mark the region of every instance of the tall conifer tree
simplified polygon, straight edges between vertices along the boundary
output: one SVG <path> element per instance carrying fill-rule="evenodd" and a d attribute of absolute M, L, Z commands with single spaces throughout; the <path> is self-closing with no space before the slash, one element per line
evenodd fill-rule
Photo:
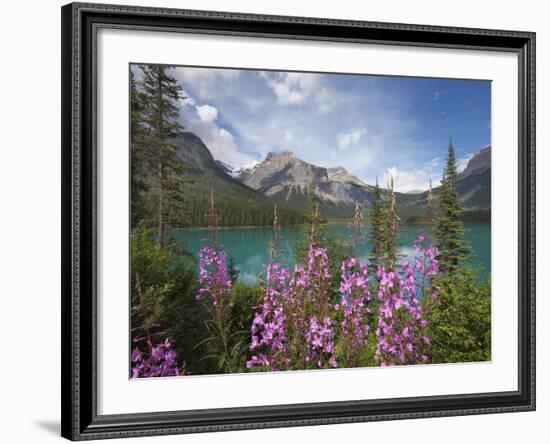
<path fill-rule="evenodd" d="M 447 159 L 441 184 L 439 200 L 439 214 L 436 219 L 435 230 L 437 241 L 436 245 L 439 251 L 438 259 L 440 263 L 440 268 L 443 272 L 452 273 L 458 266 L 460 261 L 467 256 L 469 249 L 463 238 L 464 228 L 459 216 L 462 210 L 459 197 L 456 188 L 457 178 L 458 178 L 456 157 L 454 148 L 452 143 L 452 139 L 449 140 Z"/>
<path fill-rule="evenodd" d="M 169 72 L 172 67 L 160 65 L 139 65 L 142 72 L 142 78 L 139 84 L 143 100 L 143 121 L 147 132 L 146 141 L 154 173 L 152 177 L 152 186 L 156 199 L 156 222 L 157 240 L 159 244 L 163 244 L 166 225 L 168 221 L 175 221 L 181 216 L 183 207 L 181 200 L 183 195 L 179 189 L 184 180 L 183 175 L 183 165 L 176 158 L 176 148 L 172 142 L 177 133 L 183 129 L 179 121 L 180 110 L 178 101 L 185 98 L 182 94 L 182 89 L 179 83 Z"/>

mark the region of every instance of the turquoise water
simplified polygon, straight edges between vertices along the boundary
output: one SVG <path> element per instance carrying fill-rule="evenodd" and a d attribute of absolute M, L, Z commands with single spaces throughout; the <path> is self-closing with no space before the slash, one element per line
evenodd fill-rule
<path fill-rule="evenodd" d="M 237 228 L 219 228 L 218 233 L 218 240 L 225 250 L 228 257 L 232 257 L 239 272 L 239 280 L 248 284 L 256 284 L 258 275 L 263 269 L 269 258 L 269 242 L 273 230 L 269 227 L 239 227 Z M 466 233 L 464 237 L 471 245 L 473 259 L 477 265 L 483 267 L 486 272 L 491 272 L 491 235 L 490 224 L 465 224 Z M 170 234 L 184 244 L 189 251 L 197 254 L 201 245 L 209 235 L 208 229 L 183 229 L 174 231 Z M 294 226 L 282 226 L 281 231 L 281 239 L 279 247 L 282 251 L 280 255 L 282 262 L 291 266 L 295 263 L 293 253 L 293 248 L 298 227 Z M 424 226 L 413 224 L 405 224 L 400 227 L 399 238 L 399 252 L 408 258 L 413 252 L 413 241 L 417 238 L 418 232 Z M 351 240 L 351 231 L 348 225 L 344 223 L 330 223 L 325 226 L 326 237 L 338 237 L 348 244 Z M 371 246 L 367 242 L 356 249 L 358 254 L 362 259 L 367 256 Z"/>

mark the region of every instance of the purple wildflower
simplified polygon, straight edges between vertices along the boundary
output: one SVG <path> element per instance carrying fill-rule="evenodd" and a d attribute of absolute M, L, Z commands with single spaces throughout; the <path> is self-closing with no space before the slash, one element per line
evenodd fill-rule
<path fill-rule="evenodd" d="M 371 311 L 367 304 L 370 299 L 368 272 L 368 264 L 359 262 L 358 258 L 352 258 L 343 262 L 341 268 L 341 280 L 340 287 L 341 299 L 340 303 L 335 306 L 336 310 L 342 311 L 344 316 L 340 324 L 340 332 L 345 356 L 349 366 L 356 366 L 360 365 L 360 360 L 368 343 L 369 327 L 369 319 Z"/>
<path fill-rule="evenodd" d="M 228 272 L 226 262 L 226 254 L 224 250 L 220 249 L 216 249 L 209 246 L 202 246 L 199 252 L 199 281 L 200 287 L 197 296 L 197 300 L 201 300 L 210 298 L 210 303 L 217 305 L 221 303 L 220 298 L 226 298 L 230 296 L 232 291 L 232 284 Z"/>
<path fill-rule="evenodd" d="M 287 351 L 285 347 L 286 335 L 286 325 L 285 304 L 288 298 L 290 272 L 280 264 L 276 263 L 268 265 L 265 285 L 265 291 L 263 301 L 254 317 L 251 329 L 252 337 L 249 349 L 260 354 L 253 355 L 247 363 L 247 368 L 251 368 L 256 365 L 263 365 L 268 367 L 272 370 L 278 370 L 287 363 Z"/>
<path fill-rule="evenodd" d="M 317 367 L 321 368 L 328 365 L 330 367 L 336 367 L 337 365 L 334 355 L 334 339 L 335 335 L 334 330 L 332 327 L 333 322 L 328 316 L 324 318 L 322 323 L 320 323 L 315 315 L 311 317 L 309 324 L 309 328 L 306 334 L 307 350 L 305 358 L 306 362 L 313 362 Z"/>
<path fill-rule="evenodd" d="M 428 244 L 425 235 L 421 232 L 414 244 L 415 256 L 412 262 L 405 261 L 401 262 L 401 270 L 397 272 L 388 271 L 383 267 L 378 268 L 379 286 L 378 297 L 381 303 L 376 333 L 378 338 L 375 359 L 382 364 L 406 364 L 427 362 L 428 358 L 424 351 L 431 341 L 424 333 L 427 322 L 422 316 L 422 309 L 419 301 L 423 297 L 437 297 L 439 290 L 432 280 L 439 270 L 439 266 L 436 257 L 438 253 L 436 248 Z"/>
<path fill-rule="evenodd" d="M 148 353 L 144 353 L 137 348 L 134 348 L 131 354 L 132 368 L 132 378 L 162 377 L 167 376 L 179 376 L 181 373 L 177 365 L 177 354 L 170 341 L 167 338 L 164 342 L 156 345 L 149 344 L 149 349 Z"/>

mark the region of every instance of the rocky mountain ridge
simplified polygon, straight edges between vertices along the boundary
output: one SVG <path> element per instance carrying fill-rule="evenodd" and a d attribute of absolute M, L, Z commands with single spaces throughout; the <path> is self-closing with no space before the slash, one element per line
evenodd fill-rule
<path fill-rule="evenodd" d="M 269 153 L 264 160 L 252 168 L 243 171 L 237 178 L 246 185 L 279 203 L 284 203 L 294 207 L 303 209 L 307 202 L 309 192 L 315 194 L 321 201 L 322 211 L 330 217 L 349 217 L 353 210 L 356 202 L 369 203 L 372 199 L 372 193 L 369 186 L 342 167 L 326 168 L 314 165 L 295 157 L 291 151 L 283 151 L 278 153 Z"/>
<path fill-rule="evenodd" d="M 459 179 L 463 179 L 471 175 L 476 174 L 481 174 L 488 170 L 490 170 L 491 166 L 491 147 L 490 145 L 475 153 L 474 155 L 468 162 L 467 166 L 464 171 L 459 174 Z"/>
<path fill-rule="evenodd" d="M 298 158 L 290 151 L 273 152 L 266 155 L 263 161 L 251 167 L 238 170 L 219 160 L 215 160 L 206 146 L 199 137 L 191 133 L 183 133 L 178 136 L 178 156 L 188 167 L 190 171 L 205 171 L 221 180 L 231 188 L 242 187 L 246 194 L 252 192 L 272 202 L 302 212 L 307 206 L 309 193 L 314 194 L 319 200 L 322 212 L 325 216 L 335 218 L 352 218 L 357 201 L 367 208 L 371 205 L 373 187 L 352 174 L 341 166 L 328 168 L 317 166 Z M 491 148 L 489 145 L 476 153 L 469 161 L 464 171 L 460 173 L 457 188 L 465 210 L 490 211 Z M 397 205 L 403 220 L 415 220 L 422 216 L 427 196 L 426 190 L 414 193 L 396 193 Z M 438 188 L 433 188 L 436 200 L 439 193 Z M 382 190 L 383 195 L 388 191 Z"/>

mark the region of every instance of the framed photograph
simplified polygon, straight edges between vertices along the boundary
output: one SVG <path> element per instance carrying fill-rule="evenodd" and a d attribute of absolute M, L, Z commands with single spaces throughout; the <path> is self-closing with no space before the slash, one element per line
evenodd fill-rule
<path fill-rule="evenodd" d="M 62 436 L 77 440 L 535 410 L 535 34 L 525 32 L 74 3 L 62 7 Z"/>

